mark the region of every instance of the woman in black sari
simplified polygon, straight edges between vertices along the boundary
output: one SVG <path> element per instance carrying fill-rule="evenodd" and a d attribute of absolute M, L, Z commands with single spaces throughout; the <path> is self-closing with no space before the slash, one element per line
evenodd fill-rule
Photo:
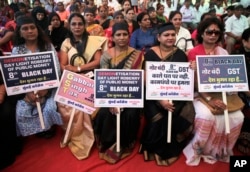
<path fill-rule="evenodd" d="M 193 121 L 195 113 L 191 102 L 185 101 L 173 101 L 172 103 L 168 99 L 164 100 L 145 100 L 144 105 L 144 112 L 146 123 L 146 125 L 143 131 L 141 142 L 140 152 L 144 154 L 145 161 L 154 160 L 156 161 L 157 165 L 162 165 L 167 166 L 171 164 L 177 160 L 183 149 L 186 145 L 190 137 L 193 127 Z M 158 36 L 157 34 L 158 45 L 152 47 L 145 55 L 143 66 L 145 66 L 145 61 L 187 62 L 187 57 L 183 51 L 174 46 L 176 39 L 176 33 L 174 25 L 171 23 L 166 23 L 161 25 L 158 29 Z M 171 143 L 167 143 L 167 138 L 168 112 L 171 111 L 173 116 L 172 120 L 172 124 Z"/>
<path fill-rule="evenodd" d="M 116 116 L 118 109 L 114 107 L 108 108 L 101 108 L 97 114 L 94 123 L 94 129 L 96 140 L 99 150 L 99 157 L 105 160 L 109 163 L 113 164 L 126 157 L 131 154 L 134 147 L 140 123 L 140 108 L 121 108 L 120 117 L 121 117 L 120 126 L 120 136 L 121 148 L 120 152 L 116 152 Z M 112 28 L 112 36 L 115 46 L 105 51 L 101 57 L 100 65 L 102 69 L 122 69 L 126 70 L 135 69 L 141 69 L 141 65 L 143 58 L 142 52 L 128 46 L 129 36 L 128 25 L 124 22 L 120 23 L 115 23 Z"/>

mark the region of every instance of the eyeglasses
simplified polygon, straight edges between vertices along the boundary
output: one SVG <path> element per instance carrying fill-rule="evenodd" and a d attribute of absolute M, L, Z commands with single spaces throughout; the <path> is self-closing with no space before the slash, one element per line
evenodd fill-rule
<path fill-rule="evenodd" d="M 207 30 L 205 31 L 206 35 L 211 36 L 214 34 L 216 36 L 220 35 L 221 33 L 221 32 L 217 30 L 218 31 L 214 30 Z"/>

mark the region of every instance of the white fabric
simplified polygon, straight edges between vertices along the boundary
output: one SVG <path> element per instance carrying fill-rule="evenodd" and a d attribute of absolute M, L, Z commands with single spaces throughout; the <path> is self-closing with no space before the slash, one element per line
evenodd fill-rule
<path fill-rule="evenodd" d="M 182 15 L 182 22 L 192 22 L 192 21 L 195 17 L 193 12 L 193 8 L 191 5 L 188 9 L 185 5 L 183 5 L 180 10 L 180 11 Z"/>
<path fill-rule="evenodd" d="M 176 36 L 176 44 L 177 44 L 176 46 L 182 50 L 184 51 L 186 43 L 187 43 L 186 51 L 187 50 L 189 50 L 193 48 L 192 42 L 191 40 L 186 42 L 185 40 L 186 39 L 191 39 L 191 35 L 189 31 L 185 28 L 184 27 L 180 27 L 180 29 L 177 35 Z M 185 39 L 181 39 L 181 38 L 185 38 Z"/>
<path fill-rule="evenodd" d="M 240 0 L 240 4 L 242 4 L 244 8 L 248 7 L 250 5 L 250 1 L 248 0 Z"/>
<path fill-rule="evenodd" d="M 241 35 L 245 29 L 247 29 L 249 26 L 247 19 L 244 15 L 241 15 L 241 17 L 239 19 L 234 15 L 230 17 L 226 20 L 225 25 L 225 32 L 230 32 L 234 34 L 234 35 L 241 36 Z"/>
<path fill-rule="evenodd" d="M 196 24 L 200 22 L 201 15 L 203 14 L 199 8 L 198 11 L 195 7 L 193 10 L 194 17 L 195 15 L 193 22 L 193 23 L 197 23 Z"/>
<path fill-rule="evenodd" d="M 164 17 L 165 15 L 168 19 L 169 17 L 169 13 L 170 15 L 171 11 L 176 11 L 177 7 L 178 6 L 173 6 L 172 4 L 170 8 L 166 3 L 164 6 Z"/>
<path fill-rule="evenodd" d="M 194 136 L 190 143 L 184 148 L 183 152 L 186 158 L 186 164 L 192 166 L 198 166 L 202 158 L 207 163 L 214 164 L 216 161 L 229 162 L 229 157 L 234 154 L 232 150 L 235 144 L 240 133 L 240 131 L 244 118 L 244 116 L 240 110 L 233 112 L 229 113 L 229 119 L 230 133 L 228 134 L 225 133 L 225 120 L 224 115 L 213 115 L 207 107 L 207 106 L 202 103 L 197 99 L 193 101 L 196 114 L 195 119 L 195 123 Z"/>

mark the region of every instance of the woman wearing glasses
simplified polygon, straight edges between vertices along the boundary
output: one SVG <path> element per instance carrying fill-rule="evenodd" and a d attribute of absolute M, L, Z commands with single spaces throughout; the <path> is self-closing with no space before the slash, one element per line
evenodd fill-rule
<path fill-rule="evenodd" d="M 61 54 L 60 60 L 61 70 L 67 70 L 73 72 L 90 76 L 93 75 L 93 70 L 99 67 L 100 63 L 101 51 L 104 47 L 106 42 L 106 37 L 90 36 L 89 35 L 85 28 L 85 21 L 83 17 L 80 13 L 72 13 L 69 18 L 69 37 L 64 40 L 61 47 L 60 56 Z M 90 115 L 78 110 L 75 110 L 75 115 L 67 142 L 67 144 L 72 152 L 76 158 L 80 160 L 88 157 L 91 149 L 94 142 L 94 135 L 92 127 Z M 58 103 L 58 111 L 60 112 L 63 119 L 65 130 L 69 121 L 70 115 L 73 110 L 71 107 Z M 61 144 L 65 147 L 66 145 Z"/>
<path fill-rule="evenodd" d="M 198 166 L 202 158 L 207 163 L 214 164 L 216 161 L 229 162 L 229 158 L 233 153 L 233 148 L 238 137 L 239 136 L 244 117 L 241 111 L 241 109 L 244 105 L 241 100 L 236 93 L 231 92 L 227 94 L 227 105 L 223 103 L 222 98 L 222 92 L 211 92 L 209 93 L 202 92 L 198 93 L 193 102 L 196 114 L 195 117 L 195 121 L 194 136 L 190 143 L 185 147 L 183 151 L 186 158 L 186 164 L 192 166 Z M 219 19 L 213 17 L 202 21 L 198 27 L 198 32 L 197 39 L 199 43 L 194 49 L 190 50 L 188 57 L 190 61 L 194 61 L 197 55 L 226 55 L 228 54 L 226 50 L 217 45 L 223 37 L 223 25 Z M 229 119 L 230 133 L 226 134 L 225 128 L 224 111 L 226 109 L 228 109 L 229 115 Z"/>

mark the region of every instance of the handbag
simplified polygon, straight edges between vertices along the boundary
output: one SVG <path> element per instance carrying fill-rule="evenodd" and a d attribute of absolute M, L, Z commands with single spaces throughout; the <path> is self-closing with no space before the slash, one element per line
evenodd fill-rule
<path fill-rule="evenodd" d="M 71 58 L 70 61 L 70 65 L 75 66 L 79 66 L 85 64 L 86 64 L 86 59 L 82 56 L 77 53 L 78 54 L 74 54 Z"/>

